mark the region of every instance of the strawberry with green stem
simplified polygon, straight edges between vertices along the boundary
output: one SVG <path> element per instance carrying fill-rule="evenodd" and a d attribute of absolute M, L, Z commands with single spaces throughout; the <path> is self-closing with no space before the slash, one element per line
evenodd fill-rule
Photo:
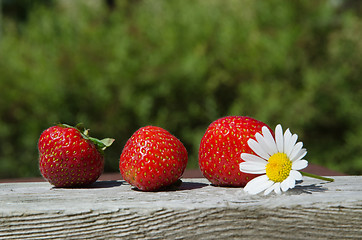
<path fill-rule="evenodd" d="M 94 183 L 102 173 L 104 168 L 104 153 L 103 151 L 113 143 L 114 139 L 108 138 L 100 140 L 89 136 L 89 130 L 84 128 L 81 123 L 74 127 L 64 124 L 60 124 L 46 129 L 41 135 L 38 142 L 39 158 L 39 168 L 42 175 L 49 182 L 56 187 L 76 187 L 85 186 Z"/>

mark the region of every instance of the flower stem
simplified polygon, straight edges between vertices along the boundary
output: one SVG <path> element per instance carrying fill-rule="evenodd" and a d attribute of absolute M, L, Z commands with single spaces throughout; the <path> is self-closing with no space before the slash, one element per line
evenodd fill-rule
<path fill-rule="evenodd" d="M 332 182 L 334 182 L 334 179 L 332 178 L 323 177 L 318 175 L 313 174 L 300 171 L 300 173 L 304 176 L 310 177 L 318 179 L 327 181 Z"/>

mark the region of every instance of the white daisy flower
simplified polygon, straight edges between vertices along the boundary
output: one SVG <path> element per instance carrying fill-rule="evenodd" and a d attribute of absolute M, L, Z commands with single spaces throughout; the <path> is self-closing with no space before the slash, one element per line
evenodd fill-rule
<path fill-rule="evenodd" d="M 298 170 L 304 169 L 308 165 L 307 161 L 303 159 L 307 152 L 303 145 L 302 141 L 297 143 L 298 136 L 295 134 L 292 135 L 288 128 L 283 135 L 282 126 L 280 124 L 276 126 L 275 133 L 275 140 L 268 128 L 264 126 L 262 129 L 262 136 L 259 132 L 255 136 L 256 140 L 252 139 L 248 139 L 248 145 L 257 155 L 242 153 L 241 157 L 245 162 L 240 163 L 240 171 L 253 174 L 265 174 L 255 178 L 248 182 L 244 189 L 244 191 L 250 194 L 257 194 L 264 191 L 264 195 L 267 195 L 273 191 L 278 194 L 279 194 L 295 187 L 296 180 L 302 180 L 302 175 Z"/>

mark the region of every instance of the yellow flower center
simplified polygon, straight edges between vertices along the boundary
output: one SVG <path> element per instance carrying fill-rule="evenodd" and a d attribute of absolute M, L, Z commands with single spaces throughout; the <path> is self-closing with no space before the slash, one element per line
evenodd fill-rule
<path fill-rule="evenodd" d="M 274 181 L 275 182 L 281 182 L 285 180 L 289 175 L 292 167 L 292 163 L 286 154 L 278 152 L 279 153 L 274 154 L 270 157 L 266 166 L 266 174 L 270 180 Z"/>

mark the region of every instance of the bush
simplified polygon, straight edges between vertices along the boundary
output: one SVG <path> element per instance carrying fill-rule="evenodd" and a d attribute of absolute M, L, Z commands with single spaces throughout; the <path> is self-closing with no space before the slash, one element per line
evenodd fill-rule
<path fill-rule="evenodd" d="M 298 133 L 308 151 L 308 160 L 312 163 L 322 164 L 330 168 L 352 174 L 362 174 L 362 107 L 361 58 L 362 46 L 361 19 L 357 13 L 349 10 L 343 10 L 327 1 L 251 1 L 189 0 L 166 1 L 118 1 L 116 7 L 111 9 L 101 4 L 91 5 L 73 4 L 69 6 L 59 5 L 49 8 L 40 7 L 30 13 L 27 21 L 18 23 L 8 18 L 4 20 L 2 38 L 0 44 L 0 142 L 0 177 L 39 176 L 37 157 L 37 140 L 43 130 L 58 122 L 73 124 L 83 122 L 96 137 L 115 137 L 116 141 L 106 154 L 106 171 L 118 171 L 119 156 L 126 141 L 138 128 L 147 125 L 155 125 L 165 128 L 183 141 L 189 153 L 189 168 L 197 167 L 197 154 L 200 140 L 208 125 L 217 118 L 227 115 L 249 115 L 269 124 L 273 128 L 278 122 Z"/>

